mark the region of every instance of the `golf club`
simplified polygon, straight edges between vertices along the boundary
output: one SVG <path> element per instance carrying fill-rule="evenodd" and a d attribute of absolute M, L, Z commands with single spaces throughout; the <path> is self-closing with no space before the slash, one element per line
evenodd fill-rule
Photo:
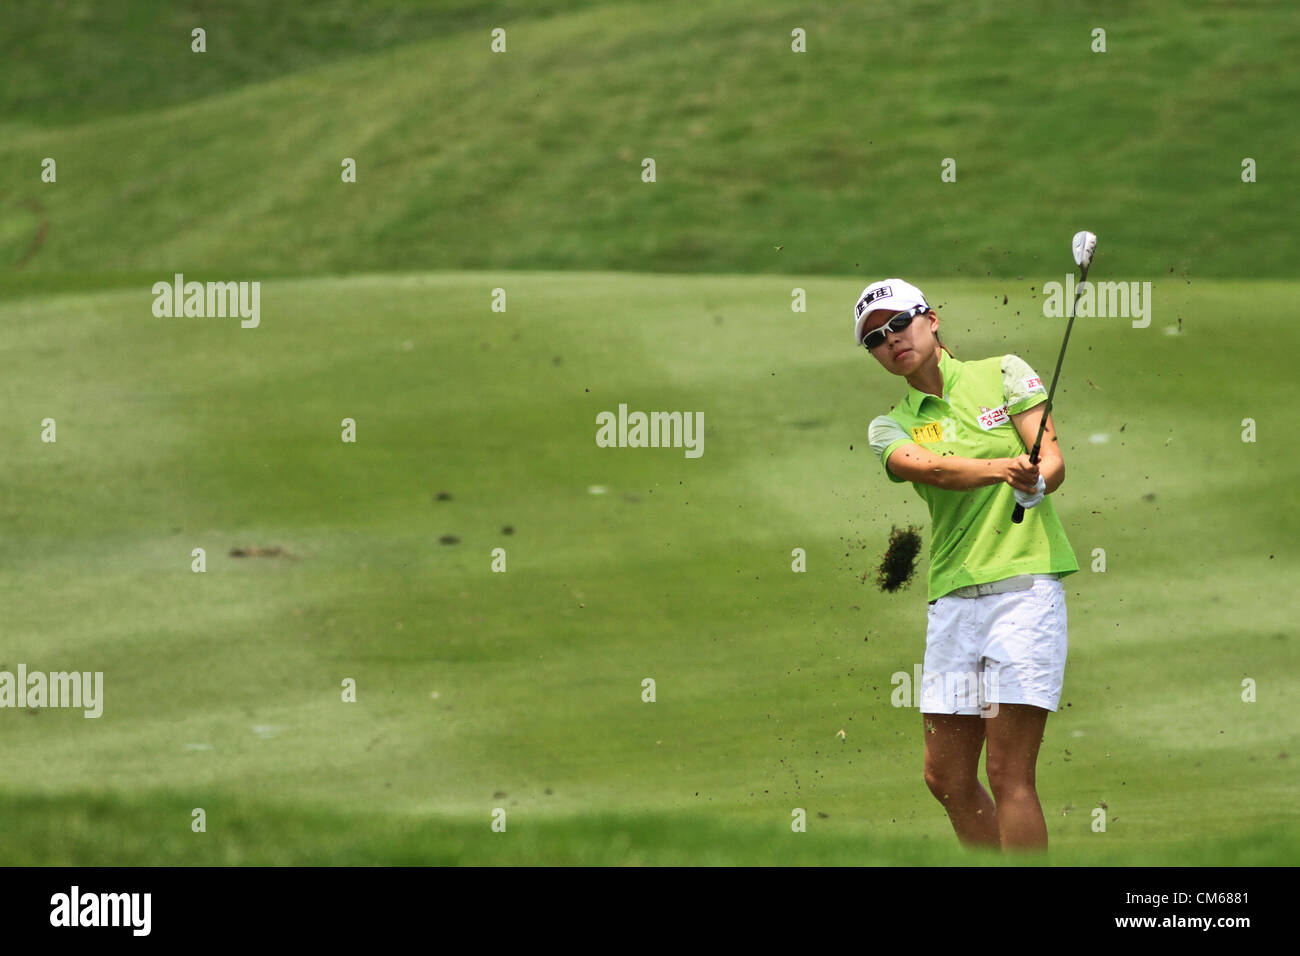
<path fill-rule="evenodd" d="M 1066 331 L 1035 442 L 1030 455 L 1031 462 L 1038 464 L 1040 449 L 1046 423 L 1051 412 L 1055 390 L 1076 312 L 1078 299 L 1082 291 L 1097 243 L 1097 235 L 1086 231 L 1080 231 L 1074 235 L 1072 242 L 1073 258 L 1080 270 L 1080 279 L 1071 308 Z M 1025 511 L 1025 507 L 1017 502 L 1012 517 L 1013 523 L 1021 524 Z"/>

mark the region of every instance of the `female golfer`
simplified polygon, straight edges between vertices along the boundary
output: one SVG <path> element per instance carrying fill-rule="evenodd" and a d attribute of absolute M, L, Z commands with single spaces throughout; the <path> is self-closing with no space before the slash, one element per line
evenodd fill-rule
<path fill-rule="evenodd" d="M 1036 467 L 1027 454 L 1036 437 L 1048 392 L 1034 370 L 1015 354 L 959 362 L 939 340 L 940 319 L 917 288 L 897 278 L 868 285 L 855 306 L 855 337 L 887 372 L 905 378 L 910 388 L 892 412 L 872 420 L 868 439 L 892 482 L 910 482 L 929 508 L 931 523 L 928 617 L 921 700 L 925 745 L 925 783 L 945 809 L 961 842 L 968 846 L 1045 850 L 1048 836 L 1035 785 L 1035 767 L 1048 712 L 1058 710 L 1067 651 L 1067 620 L 1062 576 L 1078 571 L 1078 564 L 1049 497 L 1064 480 L 1064 464 L 1050 415 Z M 979 758 L 986 739 L 989 795 L 978 780 Z M 1016 501 L 1026 507 L 1022 523 L 1012 523 Z"/>

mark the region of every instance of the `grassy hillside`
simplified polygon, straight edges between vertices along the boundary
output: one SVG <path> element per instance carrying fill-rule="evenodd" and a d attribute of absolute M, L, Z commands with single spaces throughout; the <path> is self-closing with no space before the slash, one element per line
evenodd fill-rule
<path fill-rule="evenodd" d="M 0 290 L 59 289 L 73 277 L 211 271 L 252 279 L 276 275 L 464 268 L 999 277 L 1056 273 L 1064 242 L 1081 224 L 1101 234 L 1114 278 L 1292 276 L 1299 249 L 1279 210 L 1295 206 L 1291 117 L 1300 79 L 1284 66 L 1300 55 L 1300 23 L 1280 4 L 1030 3 L 794 5 L 773 2 L 652 4 L 300 4 L 131 4 L 129 14 L 73 2 L 6 4 L 0 130 Z M 189 53 L 188 29 L 210 22 L 208 53 Z M 489 53 L 491 27 L 507 28 L 508 53 Z M 39 182 L 42 158 L 58 161 L 58 183 Z M 357 160 L 358 182 L 339 182 L 343 157 Z M 1257 160 L 1259 182 L 1241 183 L 1241 160 Z M 792 29 L 807 31 L 807 54 L 790 52 Z M 1107 53 L 1091 52 L 1091 30 L 1107 29 Z M 940 182 L 943 159 L 956 160 L 957 182 Z M 641 182 L 642 159 L 656 160 L 657 182 Z"/>
<path fill-rule="evenodd" d="M 5 712 L 0 792 L 11 862 L 966 862 L 921 778 L 920 716 L 890 705 L 891 677 L 920 663 L 924 640 L 924 588 L 886 598 L 859 580 L 877 561 L 891 526 L 926 517 L 912 491 L 888 483 L 866 446 L 865 422 L 901 397 L 900 383 L 848 345 L 842 314 L 857 281 L 806 277 L 810 313 L 789 312 L 789 279 L 479 273 L 270 282 L 264 289 L 262 327 L 245 332 L 231 319 L 154 319 L 147 290 L 45 296 L 0 304 L 6 368 L 0 436 L 9 452 L 0 551 L 6 667 L 102 669 L 107 687 L 101 719 L 66 711 Z M 1284 595 L 1295 572 L 1300 526 L 1275 497 L 1297 465 L 1280 416 L 1289 386 L 1282 350 L 1260 351 L 1250 379 L 1226 373 L 1206 329 L 1230 301 L 1258 302 L 1265 339 L 1285 337 L 1291 284 L 1198 282 L 1169 292 L 1184 334 L 1103 319 L 1078 322 L 1056 415 L 1070 475 L 1055 500 L 1084 568 L 1105 548 L 1108 570 L 1070 576 L 1071 659 L 1061 713 L 1050 719 L 1038 777 L 1057 862 L 1285 863 L 1296 860 L 1296 637 Z M 1013 349 L 1041 370 L 1054 360 L 1060 324 L 1028 317 L 1029 292 L 1001 304 L 1001 283 L 932 279 L 922 285 L 946 301 L 944 336 L 964 359 Z M 595 447 L 595 415 L 618 407 L 704 411 L 705 454 Z M 1089 831 L 1089 811 L 1105 800 L 1113 819 L 1105 836 Z M 809 844 L 788 832 L 793 807 L 809 811 Z M 281 557 L 232 558 L 247 547 L 284 548 Z M 1242 417 L 1257 418 L 1260 442 L 1240 442 Z M 491 288 L 508 291 L 509 312 L 489 312 Z M 210 813 L 206 835 L 189 832 L 192 808 Z M 487 828 L 493 807 L 510 815 L 505 836 Z M 1258 702 L 1240 701 L 1243 676 L 1259 681 Z M 38 441 L 44 417 L 57 420 L 57 444 Z M 357 444 L 339 441 L 342 418 L 357 420 Z M 790 572 L 792 548 L 807 549 L 808 572 Z M 657 702 L 640 701 L 643 678 L 657 680 Z M 340 701 L 343 679 L 357 681 L 357 703 Z M 196 547 L 207 549 L 207 573 L 190 571 Z M 495 547 L 506 549 L 507 572 L 490 572 Z"/>
<path fill-rule="evenodd" d="M 139 113 L 181 103 L 343 59 L 420 40 L 533 20 L 597 5 L 597 0 L 313 0 L 308 3 L 263 3 L 258 0 L 126 0 L 117 4 L 94 0 L 10 0 L 4 5 L 0 52 L 10 82 L 0 89 L 0 116 L 41 126 L 64 124 L 108 114 Z M 199 70 L 192 59 L 191 32 L 202 27 L 209 50 L 221 54 L 203 59 Z"/>

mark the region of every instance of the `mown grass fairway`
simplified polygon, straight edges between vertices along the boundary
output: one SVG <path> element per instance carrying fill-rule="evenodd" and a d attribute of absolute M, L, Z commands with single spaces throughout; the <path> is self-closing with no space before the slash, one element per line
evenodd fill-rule
<path fill-rule="evenodd" d="M 900 398 L 899 383 L 846 345 L 842 306 L 859 292 L 854 279 L 801 278 L 814 307 L 792 315 L 786 278 L 474 273 L 267 282 L 258 330 L 229 319 L 154 319 L 147 290 L 25 298 L 0 305 L 9 368 L 3 436 L 10 453 L 2 586 L 10 636 L 2 664 L 105 672 L 104 717 L 65 711 L 3 712 L 6 760 L 0 769 L 7 863 L 969 863 L 921 778 L 919 714 L 890 704 L 891 676 L 920 662 L 924 639 L 924 587 L 886 598 L 858 579 L 877 561 L 891 526 L 927 517 L 910 488 L 888 485 L 865 444 L 865 421 Z M 1239 440 L 1240 417 L 1254 416 L 1264 436 L 1283 428 L 1287 356 L 1261 352 L 1252 382 L 1225 380 L 1207 329 L 1229 303 L 1249 294 L 1269 336 L 1286 336 L 1292 284 L 1196 282 L 1170 291 L 1166 318 L 1183 317 L 1181 336 L 1112 319 L 1078 320 L 1056 412 L 1070 475 L 1056 500 L 1082 565 L 1104 547 L 1108 571 L 1070 576 L 1071 659 L 1061 713 L 1049 719 L 1038 781 L 1057 863 L 1290 863 L 1297 857 L 1295 639 L 1284 594 L 1297 557 L 1296 514 L 1271 502 L 1296 460 Z M 1007 340 L 1040 371 L 1053 363 L 1062 323 L 1033 315 L 1028 280 L 1001 306 L 1002 283 L 918 279 L 944 301 L 944 335 L 961 359 L 999 353 Z M 596 448 L 595 415 L 618 406 L 704 411 L 704 451 Z M 235 547 L 283 547 L 292 557 L 231 558 Z M 31 422 L 56 418 L 59 442 L 42 445 Z M 491 288 L 509 288 L 509 312 L 488 312 Z M 1104 800 L 1109 832 L 1091 833 L 1089 812 Z M 794 807 L 808 810 L 809 834 L 789 832 Z M 208 810 L 208 833 L 189 832 L 192 808 Z M 792 548 L 808 550 L 808 573 L 790 573 Z M 357 420 L 357 444 L 338 440 L 343 417 Z M 1259 681 L 1258 702 L 1241 702 L 1241 678 Z M 490 832 L 492 808 L 507 809 L 507 833 Z M 507 573 L 489 572 L 494 547 L 506 548 Z M 340 702 L 342 679 L 357 680 L 357 703 Z M 640 701 L 642 678 L 657 680 L 657 702 Z M 206 574 L 189 570 L 194 547 L 208 553 Z"/>

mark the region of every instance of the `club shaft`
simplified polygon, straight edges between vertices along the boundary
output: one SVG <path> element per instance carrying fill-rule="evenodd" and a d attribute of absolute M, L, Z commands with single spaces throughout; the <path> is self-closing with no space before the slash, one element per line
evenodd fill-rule
<path fill-rule="evenodd" d="M 1071 307 L 1069 320 L 1054 372 L 1053 377 L 1043 415 L 1040 421 L 1035 442 L 1031 451 L 1030 458 L 1033 463 L 1038 464 L 1042 439 L 1047 421 L 1052 409 L 1054 396 L 1070 335 L 1074 319 L 1077 313 L 1077 302 L 1083 290 L 1083 283 L 1086 282 L 1087 268 L 1081 267 L 1081 278 Z"/>
<path fill-rule="evenodd" d="M 1077 313 L 1077 302 L 1082 293 L 1088 270 L 1088 266 L 1081 266 L 1081 278 L 1070 309 L 1069 319 L 1046 402 L 1030 457 L 1031 463 L 1038 464 L 1042 439 L 1053 404 L 1054 396 L 1074 319 Z M 1012 515 L 1013 523 L 1018 524 L 1022 522 L 1025 511 L 1024 507 L 1017 502 Z"/>

